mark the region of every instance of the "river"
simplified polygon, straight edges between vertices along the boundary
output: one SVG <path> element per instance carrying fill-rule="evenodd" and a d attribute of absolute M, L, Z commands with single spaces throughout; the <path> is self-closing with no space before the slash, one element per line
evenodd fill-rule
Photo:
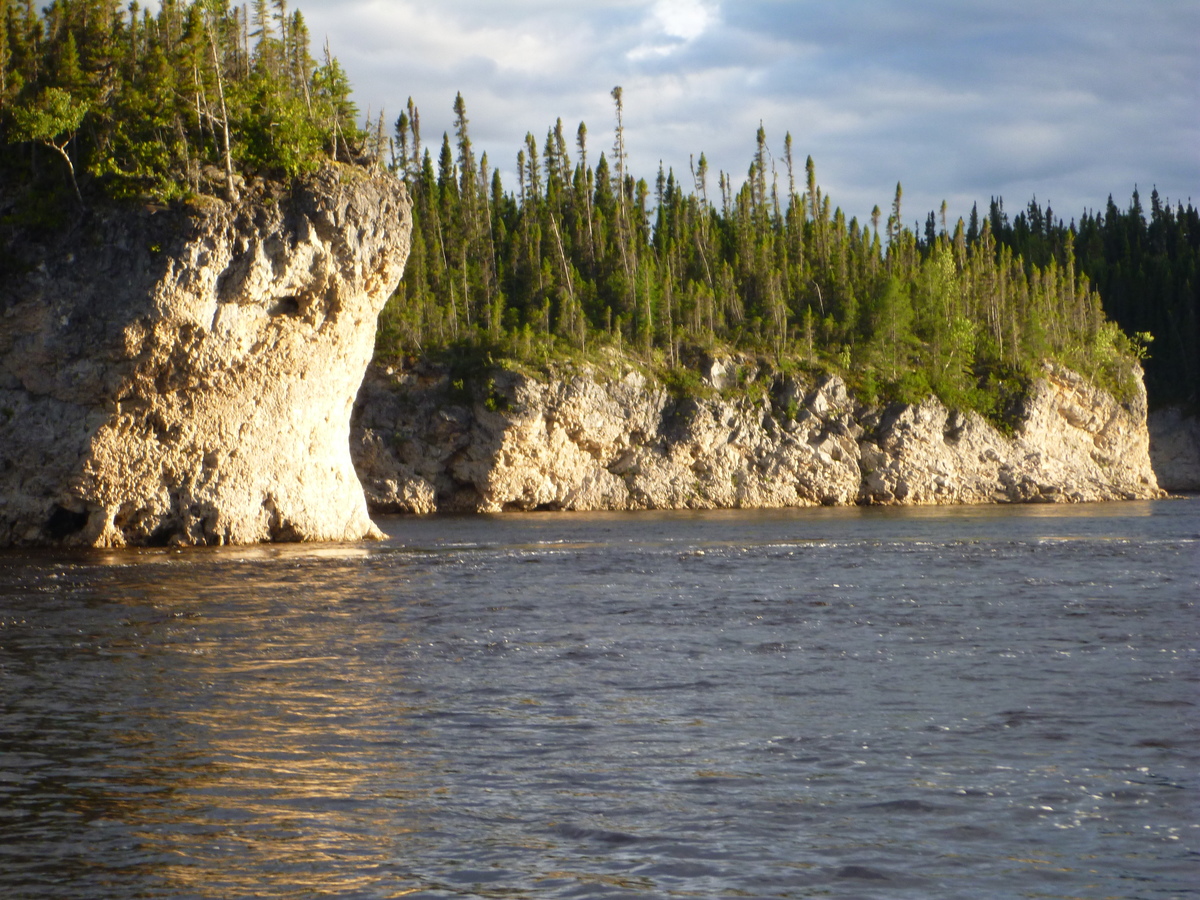
<path fill-rule="evenodd" d="M 1067 506 L 522 515 L 382 519 L 388 541 L 353 545 L 62 553 L 0 552 L 0 898 L 491 897 L 1179 898 L 1200 896 L 1200 615 L 1200 498 L 1182 500 Z"/>

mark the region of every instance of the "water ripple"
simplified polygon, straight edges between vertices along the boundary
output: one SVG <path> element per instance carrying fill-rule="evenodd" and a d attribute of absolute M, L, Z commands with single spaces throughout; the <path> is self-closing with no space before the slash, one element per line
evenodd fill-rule
<path fill-rule="evenodd" d="M 863 898 L 1195 895 L 1200 684 L 1198 503 L 1185 501 L 1073 510 L 809 511 L 390 520 L 393 539 L 383 545 L 119 554 L 0 554 L 0 892 L 5 898 L 496 897 L 825 896 Z"/>

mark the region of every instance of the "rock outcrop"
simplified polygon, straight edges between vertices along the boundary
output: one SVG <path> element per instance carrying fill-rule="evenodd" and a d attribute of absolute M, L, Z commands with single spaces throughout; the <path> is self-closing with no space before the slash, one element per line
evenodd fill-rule
<path fill-rule="evenodd" d="M 1149 459 L 1146 426 L 1146 397 L 1139 378 L 1139 394 L 1127 408 L 1071 371 L 1047 366 L 1025 401 L 1012 437 L 1005 437 L 975 413 L 950 412 L 934 398 L 884 414 L 872 440 L 862 443 L 863 499 L 870 502 L 941 503 L 1090 501 L 1154 497 L 1159 493 Z"/>
<path fill-rule="evenodd" d="M 235 205 L 209 199 L 186 208 L 110 210 L 93 214 L 51 245 L 12 247 L 10 254 L 30 262 L 17 277 L 6 277 L 0 295 L 0 545 L 51 543 L 92 546 L 247 543 L 268 540 L 354 540 L 375 534 L 349 454 L 350 409 L 373 350 L 376 317 L 400 279 L 409 248 L 410 204 L 400 182 L 341 166 L 299 181 L 286 191 L 260 192 Z"/>
<path fill-rule="evenodd" d="M 979 416 L 949 411 L 934 397 L 918 405 L 873 410 L 857 403 L 837 376 L 813 383 L 750 371 L 751 386 L 722 394 L 731 365 L 718 361 L 707 367 L 708 397 L 678 400 L 634 368 L 603 377 L 587 370 L 546 381 L 511 372 L 497 372 L 471 401 L 454 392 L 445 372 L 369 373 L 356 407 L 351 448 L 371 506 L 380 512 L 485 511 L 548 509 L 735 508 L 855 504 L 952 504 L 986 502 L 1058 502 L 1159 497 L 1148 455 L 1143 394 L 1126 407 L 1071 372 L 1048 366 L 1027 400 L 1016 431 L 1008 438 Z"/>
<path fill-rule="evenodd" d="M 1148 419 L 1151 461 L 1160 486 L 1168 491 L 1195 492 L 1200 491 L 1200 420 L 1175 407 L 1171 407 L 1152 412 Z"/>

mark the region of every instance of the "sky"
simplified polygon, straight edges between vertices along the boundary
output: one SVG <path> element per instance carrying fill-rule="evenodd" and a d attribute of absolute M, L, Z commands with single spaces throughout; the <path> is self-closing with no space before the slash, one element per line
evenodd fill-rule
<path fill-rule="evenodd" d="M 542 144 L 559 117 L 572 144 L 579 122 L 587 123 L 590 163 L 613 147 L 613 86 L 622 86 L 629 171 L 653 184 L 660 162 L 690 188 L 690 162 L 704 152 L 711 170 L 709 197 L 717 197 L 716 173 L 723 169 L 741 184 L 754 153 L 757 128 L 764 126 L 782 190 L 787 188 L 783 138 L 791 133 L 799 183 L 806 155 L 813 157 L 818 181 L 834 205 L 865 222 L 875 204 L 888 214 L 898 181 L 903 185 L 903 218 L 910 227 L 947 201 L 950 222 L 999 196 L 1011 216 L 1035 198 L 1068 222 L 1086 209 L 1102 209 L 1110 193 L 1124 209 L 1136 184 L 1146 207 L 1154 186 L 1166 201 L 1200 202 L 1200 2 L 1193 0 L 589 0 L 294 0 L 309 25 L 316 57 L 326 38 L 352 80 L 361 113 L 385 111 L 389 132 L 410 96 L 420 111 L 423 141 L 436 154 L 444 131 L 454 138 L 452 107 L 457 91 L 465 98 L 472 142 L 515 192 L 515 158 L 528 131 Z"/>

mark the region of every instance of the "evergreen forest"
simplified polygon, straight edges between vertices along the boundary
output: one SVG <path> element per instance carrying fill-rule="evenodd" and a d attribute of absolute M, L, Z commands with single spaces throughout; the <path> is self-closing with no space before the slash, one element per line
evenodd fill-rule
<path fill-rule="evenodd" d="M 1048 265 L 1052 259 L 1062 263 L 1070 239 L 1077 264 L 1101 296 L 1106 315 L 1119 324 L 1126 333 L 1154 339 L 1143 362 L 1151 405 L 1179 405 L 1195 409 L 1200 402 L 1200 212 L 1190 202 L 1169 204 L 1152 188 L 1148 217 L 1135 186 L 1128 207 L 1118 208 L 1110 194 L 1103 212 L 1085 211 L 1078 220 L 1065 225 L 1049 207 L 1041 208 L 1035 199 L 1010 221 L 1000 200 L 992 200 L 987 214 L 998 243 L 1035 265 Z"/>
<path fill-rule="evenodd" d="M 388 168 L 407 183 L 414 203 L 414 236 L 406 276 L 381 318 L 376 356 L 384 361 L 427 357 L 541 367 L 618 350 L 685 390 L 701 389 L 691 363 L 704 353 L 735 352 L 757 356 L 777 367 L 840 372 L 865 400 L 914 400 L 934 392 L 950 405 L 977 409 L 998 422 L 1046 359 L 1060 361 L 1126 398 L 1133 388 L 1129 364 L 1143 359 L 1152 402 L 1194 404 L 1200 396 L 1200 214 L 1153 194 L 1148 218 L 1136 190 L 1129 207 L 1084 213 L 1068 225 L 1034 200 L 1011 220 L 997 198 L 984 214 L 949 222 L 945 206 L 906 226 L 902 187 L 864 223 L 846 216 L 819 184 L 814 160 L 796 153 L 790 134 L 771 147 L 764 127 L 748 136 L 746 173 L 711 172 L 703 152 L 681 173 L 660 166 L 650 181 L 632 172 L 625 147 L 623 92 L 612 90 L 613 122 L 595 142 L 584 123 L 568 134 L 561 120 L 517 149 L 513 186 L 472 145 L 465 100 L 454 98 L 454 130 L 426 143 L 413 100 L 386 131 L 383 116 L 361 123 L 346 74 L 326 46 L 315 60 L 303 15 L 280 0 L 236 6 L 225 0 L 163 0 L 155 12 L 109 0 L 56 0 L 39 13 L 30 0 L 0 0 L 0 232 L 58 225 L 93 202 L 186 202 L 207 193 L 236 197 L 250 178 L 287 179 L 333 161 Z"/>
<path fill-rule="evenodd" d="M 362 153 L 363 138 L 347 75 L 325 47 L 320 65 L 311 57 L 310 36 L 301 11 L 289 11 L 287 0 L 258 0 L 240 7 L 223 0 L 161 0 L 157 12 L 115 0 L 55 0 L 39 14 L 32 0 L 0 0 L 0 134 L 7 149 L 0 161 L 2 177 L 28 184 L 26 217 L 60 211 L 44 203 L 50 193 L 68 191 L 82 207 L 86 195 L 166 201 L 193 196 L 215 187 L 235 198 L 246 176 L 285 178 L 318 168 L 324 160 L 350 161 Z"/>
<path fill-rule="evenodd" d="M 974 408 L 999 421 L 1045 360 L 1057 360 L 1125 397 L 1131 389 L 1130 364 L 1137 359 L 1147 366 L 1156 401 L 1194 404 L 1197 394 L 1200 227 L 1195 208 L 1154 203 L 1148 224 L 1135 194 L 1130 210 L 1107 209 L 1066 225 L 1036 203 L 1010 221 L 997 199 L 986 214 L 948 222 L 945 205 L 911 228 L 904 225 L 903 190 L 899 182 L 886 215 L 876 206 L 868 223 L 847 217 L 821 188 L 811 156 L 800 162 L 789 133 L 773 152 L 762 126 L 750 140 L 746 176 L 711 171 L 702 153 L 682 176 L 660 167 L 651 183 L 629 171 L 623 132 L 623 94 L 613 91 L 614 127 L 597 153 L 584 123 L 568 136 L 560 119 L 539 140 L 530 132 L 516 155 L 517 185 L 508 191 L 485 155 L 475 156 L 462 94 L 454 102 L 455 129 L 430 146 L 422 142 L 419 111 L 410 98 L 391 135 L 389 165 L 411 187 L 416 227 L 408 271 L 381 324 L 379 351 L 382 355 L 426 354 L 454 347 L 527 362 L 544 362 L 615 346 L 687 383 L 688 364 L 700 352 L 741 351 L 767 357 L 775 366 L 839 372 L 868 400 L 916 400 L 933 391 L 951 406 Z"/>

